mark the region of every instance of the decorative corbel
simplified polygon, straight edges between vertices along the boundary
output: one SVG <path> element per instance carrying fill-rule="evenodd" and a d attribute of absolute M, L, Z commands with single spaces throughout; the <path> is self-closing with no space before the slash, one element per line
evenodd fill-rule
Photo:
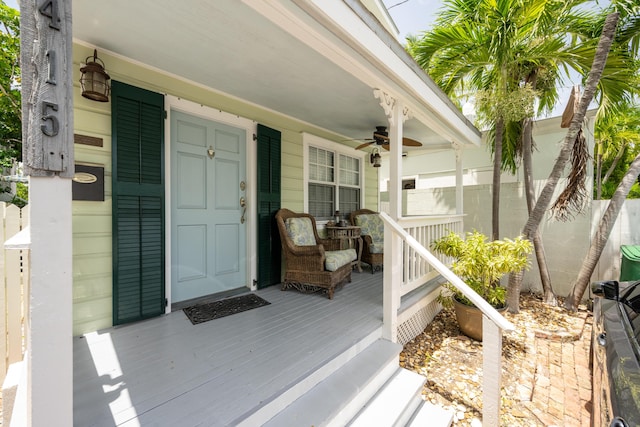
<path fill-rule="evenodd" d="M 384 110 L 390 125 L 393 125 L 395 122 L 395 117 L 394 110 L 396 106 L 397 101 L 392 95 L 385 91 L 381 89 L 374 89 L 374 97 L 380 100 L 380 105 Z M 411 112 L 408 107 L 404 106 L 402 109 L 401 117 L 402 123 L 409 119 L 413 117 Z"/>
<path fill-rule="evenodd" d="M 384 110 L 390 125 L 394 124 L 394 115 L 393 111 L 395 106 L 396 100 L 388 93 L 380 89 L 374 89 L 373 93 L 375 98 L 380 100 L 380 105 Z"/>

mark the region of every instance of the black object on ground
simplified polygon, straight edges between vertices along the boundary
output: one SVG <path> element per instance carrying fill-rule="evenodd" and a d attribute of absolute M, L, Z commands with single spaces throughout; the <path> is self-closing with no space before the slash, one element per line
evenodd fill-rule
<path fill-rule="evenodd" d="M 270 304 L 269 302 L 253 294 L 247 294 L 241 296 L 226 299 L 209 303 L 200 304 L 184 308 L 183 311 L 194 325 L 215 319 L 227 316 L 249 310 Z"/>

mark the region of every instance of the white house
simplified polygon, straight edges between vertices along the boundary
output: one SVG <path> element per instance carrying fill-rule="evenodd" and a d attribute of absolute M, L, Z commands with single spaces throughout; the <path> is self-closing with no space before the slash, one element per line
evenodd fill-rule
<path fill-rule="evenodd" d="M 419 332 L 436 312 L 432 279 L 447 272 L 437 259 L 423 261 L 428 240 L 409 238 L 403 228 L 419 232 L 435 226 L 462 227 L 462 212 L 437 219 L 402 219 L 400 192 L 402 169 L 400 142 L 405 136 L 423 144 L 416 149 L 480 146 L 481 135 L 401 48 L 393 24 L 380 0 L 220 0 L 215 2 L 154 0 L 93 2 L 21 1 L 26 125 L 25 159 L 30 176 L 30 242 L 31 274 L 25 354 L 11 425 L 278 425 L 279 421 L 342 424 L 357 418 L 360 410 L 387 383 L 411 393 L 399 408 L 397 420 L 409 420 L 420 403 L 422 381 L 398 369 L 399 337 L 404 326 Z M 379 209 L 378 169 L 371 166 L 371 150 L 387 142 L 390 149 L 390 216 L 386 216 L 384 274 L 357 273 L 332 301 L 318 295 L 274 291 L 280 280 L 279 242 L 273 232 L 273 214 L 281 207 L 313 213 L 321 223 L 336 210 Z M 232 293 L 253 291 L 271 301 L 272 305 L 194 327 L 177 307 L 206 296 Z M 488 355 L 500 359 L 500 330 L 511 325 L 485 308 L 489 330 Z M 90 93 L 87 72 L 103 63 L 112 89 L 107 97 Z M 490 383 L 487 426 L 497 422 L 499 374 Z M 388 136 L 361 150 L 354 149 L 379 126 L 388 127 Z M 328 393 L 323 387 L 338 387 L 340 394 Z M 94 75 L 94 93 L 102 88 Z M 360 422 L 377 415 L 361 414 Z M 361 379 L 348 386 L 344 379 Z"/>

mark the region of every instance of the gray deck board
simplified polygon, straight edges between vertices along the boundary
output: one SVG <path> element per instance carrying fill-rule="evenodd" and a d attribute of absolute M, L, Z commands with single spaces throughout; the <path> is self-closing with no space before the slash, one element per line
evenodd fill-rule
<path fill-rule="evenodd" d="M 226 425 L 305 377 L 311 372 L 382 326 L 382 275 L 353 272 L 353 281 L 336 292 L 332 301 L 320 294 L 303 294 L 293 290 L 283 292 L 276 286 L 256 292 L 272 304 L 193 326 L 181 310 L 162 317 L 74 338 L 74 425 L 79 426 L 145 425 Z"/>

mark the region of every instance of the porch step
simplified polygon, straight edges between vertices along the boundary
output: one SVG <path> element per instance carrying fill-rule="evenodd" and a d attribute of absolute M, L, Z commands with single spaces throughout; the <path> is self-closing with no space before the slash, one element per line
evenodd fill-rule
<path fill-rule="evenodd" d="M 398 368 L 396 372 L 378 393 L 373 397 L 356 417 L 352 421 L 348 427 L 390 426 L 405 426 L 413 416 L 416 410 L 422 402 L 421 393 L 426 378 L 409 370 Z"/>
<path fill-rule="evenodd" d="M 366 403 L 398 368 L 398 357 L 402 347 L 398 344 L 379 339 L 291 404 L 266 423 L 264 427 L 275 427 L 299 425 L 326 426 L 344 426 Z"/>
<path fill-rule="evenodd" d="M 403 347 L 385 340 L 378 340 L 336 371 L 296 400 L 263 425 L 267 427 L 277 427 L 299 425 L 307 425 L 317 427 L 362 427 L 381 426 L 416 427 L 428 425 L 435 427 L 449 427 L 453 419 L 452 413 L 422 400 L 421 391 L 426 379 L 422 376 L 399 367 L 398 356 Z"/>
<path fill-rule="evenodd" d="M 451 411 L 435 405 L 429 402 L 423 401 L 414 414 L 414 415 L 406 427 L 416 427 L 435 426 L 448 427 L 452 426 L 454 413 Z"/>

